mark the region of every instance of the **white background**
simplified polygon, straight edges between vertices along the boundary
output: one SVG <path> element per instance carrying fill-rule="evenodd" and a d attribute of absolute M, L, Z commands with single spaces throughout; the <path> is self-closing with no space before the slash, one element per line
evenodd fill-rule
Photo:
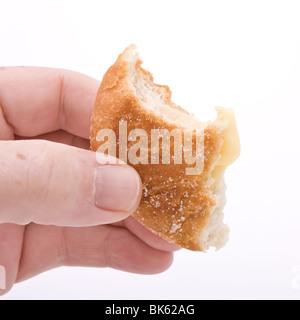
<path fill-rule="evenodd" d="M 62 268 L 48 272 L 26 282 L 17 285 L 3 299 L 249 299 L 300 299 L 300 225 L 299 182 L 300 153 L 299 149 L 300 81 L 300 1 L 279 1 L 215 1 L 189 0 L 89 1 L 58 1 L 0 0 L 0 65 L 27 65 L 55 67 L 75 70 L 101 80 L 104 73 L 126 46 L 134 43 L 138 46 L 146 68 L 154 74 L 156 82 L 170 85 L 174 101 L 199 117 L 215 117 L 214 107 L 218 105 L 235 108 L 242 144 L 242 157 L 227 171 L 228 201 L 226 209 L 226 220 L 231 229 L 230 241 L 224 250 L 217 252 L 195 253 L 184 250 L 176 254 L 174 264 L 166 273 L 153 276 L 140 276 L 107 269 Z"/>

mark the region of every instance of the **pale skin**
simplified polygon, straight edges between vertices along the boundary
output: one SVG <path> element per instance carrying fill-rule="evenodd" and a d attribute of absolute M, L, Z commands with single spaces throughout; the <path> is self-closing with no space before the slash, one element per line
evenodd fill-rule
<path fill-rule="evenodd" d="M 26 280 L 48 270 L 62 266 L 83 266 L 104 268 L 108 267 L 139 274 L 155 274 L 167 270 L 173 262 L 173 252 L 180 249 L 153 234 L 136 221 L 131 215 L 138 207 L 142 191 L 141 181 L 137 173 L 127 166 L 99 165 L 93 152 L 89 151 L 89 134 L 94 101 L 99 87 L 99 82 L 84 75 L 70 71 L 54 69 L 22 67 L 0 69 L 0 265 L 6 268 L 6 290 L 0 290 L 0 295 L 9 291 L 15 283 Z"/>

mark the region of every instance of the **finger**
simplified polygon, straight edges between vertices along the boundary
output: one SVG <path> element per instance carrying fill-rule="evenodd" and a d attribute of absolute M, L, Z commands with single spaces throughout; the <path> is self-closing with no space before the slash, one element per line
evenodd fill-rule
<path fill-rule="evenodd" d="M 80 148 L 88 150 L 90 149 L 90 140 L 81 138 L 62 130 L 52 132 L 48 133 L 31 138 L 22 137 L 15 135 L 14 138 L 16 140 L 27 140 L 31 139 L 40 140 L 45 140 L 60 143 L 65 144 L 79 148 Z"/>
<path fill-rule="evenodd" d="M 0 123 L 3 128 L 0 139 L 5 139 L 13 133 L 11 131 L 20 136 L 31 137 L 62 129 L 80 137 L 89 139 L 91 117 L 96 94 L 99 86 L 99 82 L 84 75 L 74 72 L 65 70 L 28 67 L 12 67 L 0 69 L 0 110 L 2 106 L 3 114 L 0 111 Z"/>
<path fill-rule="evenodd" d="M 1 157 L 0 162 L 0 201 L 1 205 L 0 212 L 0 223 L 14 223 L 24 225 L 32 222 L 49 225 L 70 226 L 86 226 L 111 223 L 125 219 L 138 207 L 141 196 L 141 181 L 139 176 L 133 168 L 125 165 L 99 165 L 96 160 L 96 153 L 60 144 L 44 141 L 29 140 L 25 141 L 0 142 Z M 105 160 L 116 160 L 111 157 Z"/>
<path fill-rule="evenodd" d="M 12 224 L 0 224 L 0 296 L 4 294 L 9 291 L 15 282 L 17 277 L 20 258 L 21 254 L 23 239 L 24 227 Z"/>
<path fill-rule="evenodd" d="M 172 244 L 163 239 L 157 235 L 156 235 L 147 229 L 135 219 L 132 217 L 128 217 L 127 219 L 123 221 L 123 225 L 135 235 L 150 246 L 156 249 L 166 251 L 172 252 L 177 251 L 181 249 L 179 246 Z"/>
<path fill-rule="evenodd" d="M 126 229 L 112 226 L 100 226 L 85 228 L 61 228 L 50 226 L 41 226 L 32 224 L 26 227 L 26 233 L 17 281 L 23 281 L 45 271 L 62 266 L 101 267 L 99 268 L 109 267 L 128 272 L 140 274 L 154 274 L 162 272 L 169 268 L 173 260 L 173 255 L 170 253 L 154 249 L 150 247 L 133 235 Z"/>

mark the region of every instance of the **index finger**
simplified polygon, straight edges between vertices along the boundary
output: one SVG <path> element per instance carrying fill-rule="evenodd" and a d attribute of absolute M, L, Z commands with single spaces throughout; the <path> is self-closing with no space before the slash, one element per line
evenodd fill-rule
<path fill-rule="evenodd" d="M 96 80 L 82 74 L 67 70 L 33 67 L 9 67 L 0 69 L 0 110 L 1 108 L 0 117 L 4 117 L 0 122 L 5 122 L 10 127 L 14 134 L 25 137 L 32 137 L 61 129 L 80 137 L 88 139 L 90 134 L 90 128 L 92 112 L 95 99 L 100 83 Z"/>

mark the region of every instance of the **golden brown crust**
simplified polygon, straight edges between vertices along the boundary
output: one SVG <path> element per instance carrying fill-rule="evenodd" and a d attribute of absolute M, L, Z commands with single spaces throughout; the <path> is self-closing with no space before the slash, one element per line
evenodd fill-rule
<path fill-rule="evenodd" d="M 204 139 L 205 151 L 204 172 L 198 176 L 187 176 L 185 170 L 189 166 L 185 164 L 179 165 L 172 163 L 170 165 L 164 164 L 155 165 L 145 164 L 132 165 L 140 175 L 143 182 L 143 196 L 138 209 L 133 216 L 147 228 L 170 242 L 191 250 L 202 251 L 199 235 L 208 222 L 212 208 L 216 205 L 214 197 L 207 185 L 212 167 L 219 156 L 222 145 L 222 136 L 212 122 L 205 130 Z M 128 132 L 138 128 L 145 130 L 151 137 L 151 129 L 165 128 L 170 131 L 176 127 L 167 123 L 153 113 L 147 111 L 141 106 L 141 102 L 133 90 L 128 77 L 130 62 L 125 60 L 123 53 L 107 72 L 104 77 L 97 96 L 92 120 L 91 139 L 91 150 L 96 151 L 102 143 L 95 140 L 100 129 L 112 129 L 119 137 L 119 121 L 127 121 Z M 160 86 L 166 90 L 169 106 L 183 110 L 171 102 L 171 90 L 165 86 Z M 135 67 L 141 72 L 150 74 L 141 67 L 139 62 Z M 128 150 L 133 143 L 128 142 Z M 117 141 L 117 158 L 118 154 L 118 139 Z"/>

